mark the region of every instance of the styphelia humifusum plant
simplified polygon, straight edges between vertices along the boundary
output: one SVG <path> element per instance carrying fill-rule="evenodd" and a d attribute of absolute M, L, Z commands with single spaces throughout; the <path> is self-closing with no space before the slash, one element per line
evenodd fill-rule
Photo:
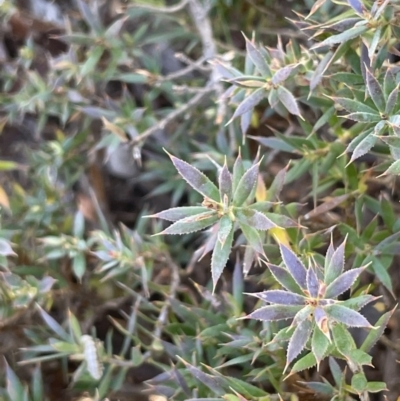
<path fill-rule="evenodd" d="M 213 249 L 211 268 L 214 289 L 221 275 L 229 257 L 233 243 L 235 230 L 240 229 L 246 239 L 249 248 L 255 251 L 255 255 L 264 255 L 262 232 L 273 228 L 290 227 L 298 225 L 286 216 L 268 212 L 274 203 L 270 201 L 255 201 L 260 162 L 254 163 L 247 171 L 239 153 L 233 167 L 233 175 L 229 172 L 226 161 L 220 170 L 218 180 L 218 187 L 203 173 L 188 163 L 176 157 L 169 155 L 180 176 L 194 189 L 203 196 L 203 202 L 198 206 L 189 206 L 172 208 L 147 217 L 154 217 L 173 222 L 174 223 L 159 234 L 187 234 L 211 227 L 209 237 L 206 242 L 203 254 Z"/>
<path fill-rule="evenodd" d="M 256 310 L 244 317 L 268 322 L 292 319 L 291 325 L 283 330 L 289 337 L 285 370 L 292 361 L 306 348 L 311 350 L 310 360 L 311 364 L 319 364 L 324 357 L 337 351 L 343 357 L 355 365 L 359 364 L 360 352 L 356 348 L 353 340 L 349 340 L 349 347 L 342 348 L 338 345 L 342 342 L 344 338 L 351 337 L 347 330 L 348 327 L 360 327 L 369 328 L 373 327 L 363 315 L 358 312 L 362 307 L 376 299 L 373 295 L 364 294 L 343 301 L 336 299 L 351 287 L 367 266 L 352 269 L 344 272 L 344 260 L 345 240 L 336 250 L 331 243 L 326 255 L 324 268 L 317 266 L 311 266 L 307 269 L 296 255 L 289 248 L 281 244 L 280 249 L 284 267 L 268 263 L 269 270 L 284 289 L 272 290 L 249 294 L 256 297 L 269 304 Z"/>

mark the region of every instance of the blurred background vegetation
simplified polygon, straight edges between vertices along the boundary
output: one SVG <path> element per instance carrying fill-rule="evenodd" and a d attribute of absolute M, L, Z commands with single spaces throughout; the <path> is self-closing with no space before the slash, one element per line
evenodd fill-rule
<path fill-rule="evenodd" d="M 256 200 L 283 201 L 285 207 L 276 203 L 274 212 L 299 222 L 299 226 L 264 236 L 264 248 L 270 261 L 279 258 L 278 242 L 290 242 L 303 254 L 321 263 L 332 234 L 339 244 L 347 233 L 349 266 L 375 262 L 360 279 L 359 294 L 367 288 L 384 298 L 364 312 L 372 323 L 395 306 L 400 289 L 397 263 L 399 194 L 394 177 L 375 178 L 388 166 L 387 151 L 378 147 L 377 154 L 368 154 L 346 169 L 345 142 L 359 134 L 358 126 L 334 116 L 332 101 L 319 93 L 308 97 L 304 87 L 309 84 L 311 71 L 316 65 L 308 58 L 311 41 L 295 22 L 319 3 L 316 19 L 320 22 L 337 17 L 347 5 L 346 1 L 237 0 L 140 0 L 0 0 L 0 355 L 0 401 L 83 400 L 212 400 L 353 399 L 358 393 L 346 385 L 345 365 L 326 359 L 319 368 L 296 372 L 284 381 L 285 355 L 284 338 L 273 340 L 273 334 L 283 327 L 280 321 L 268 324 L 236 319 L 255 308 L 256 301 L 242 295 L 276 285 L 264 265 L 254 265 L 246 279 L 242 274 L 243 258 L 250 267 L 254 259 L 244 251 L 245 238 L 239 237 L 214 294 L 211 280 L 210 259 L 204 233 L 170 237 L 151 236 L 166 227 L 160 221 L 141 218 L 172 207 L 198 204 L 203 201 L 178 175 L 165 150 L 205 172 L 214 182 L 225 159 L 231 168 L 239 151 L 248 169 L 262 146 L 262 158 Z M 293 62 L 303 63 L 308 73 L 300 74 L 290 89 L 302 102 L 304 120 L 274 108 L 266 101 L 259 102 L 246 120 L 229 122 L 235 110 L 226 102 L 229 97 L 225 65 L 248 77 L 253 73 L 244 35 L 266 45 L 275 60 L 274 70 Z M 399 343 L 399 320 L 394 313 L 383 338 L 373 350 L 375 369 L 367 368 L 369 380 L 386 382 L 390 401 L 400 395 Z M 321 382 L 323 376 L 336 390 L 323 396 L 318 385 L 305 386 L 305 382 Z M 330 86 L 325 95 L 335 96 L 341 80 L 327 77 Z M 366 336 L 359 328 L 353 333 L 358 345 Z M 348 54 L 343 68 L 350 71 L 354 54 Z M 378 160 L 384 164 L 380 171 L 372 171 Z M 375 254 L 369 251 L 377 245 L 381 246 Z"/>

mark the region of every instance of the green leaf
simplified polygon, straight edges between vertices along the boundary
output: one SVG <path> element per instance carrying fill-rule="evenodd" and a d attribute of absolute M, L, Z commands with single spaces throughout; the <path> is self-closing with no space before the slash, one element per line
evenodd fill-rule
<path fill-rule="evenodd" d="M 259 163 L 257 163 L 250 168 L 250 169 L 245 172 L 239 181 L 237 185 L 236 191 L 234 192 L 233 201 L 233 206 L 241 206 L 244 204 L 255 187 L 257 182 L 259 169 Z"/>
<path fill-rule="evenodd" d="M 329 340 L 328 339 L 322 331 L 315 325 L 311 343 L 311 348 L 312 352 L 314 355 L 318 366 L 324 357 L 328 348 L 329 344 Z"/>
<path fill-rule="evenodd" d="M 245 172 L 245 170 L 239 148 L 239 153 L 235 161 L 233 168 L 232 188 L 232 192 L 235 193 L 238 187 L 239 183 L 243 176 Z"/>
<path fill-rule="evenodd" d="M 98 46 L 93 49 L 94 48 L 90 48 L 89 52 L 89 56 L 86 61 L 83 65 L 80 71 L 81 76 L 85 76 L 93 72 L 99 61 L 104 52 L 104 48 L 100 46 Z"/>
<path fill-rule="evenodd" d="M 389 167 L 382 175 L 386 175 L 390 174 L 395 175 L 400 175 L 400 160 L 396 160 L 396 161 L 392 163 Z"/>
<path fill-rule="evenodd" d="M 297 102 L 295 98 L 291 92 L 284 87 L 280 85 L 277 89 L 277 94 L 280 101 L 291 114 L 296 115 L 302 118 Z"/>
<path fill-rule="evenodd" d="M 368 123 L 372 123 L 381 121 L 381 117 L 375 113 L 374 114 L 372 113 L 358 112 L 356 113 L 349 113 L 351 114 L 340 116 L 343 118 L 345 118 L 353 120 L 359 122 Z"/>
<path fill-rule="evenodd" d="M 258 253 L 263 255 L 264 253 L 263 245 L 261 239 L 259 232 L 253 227 L 244 223 L 240 221 L 239 220 L 239 225 L 247 241 L 248 245 L 252 248 Z"/>
<path fill-rule="evenodd" d="M 226 159 L 224 165 L 221 171 L 219 177 L 219 186 L 220 196 L 221 202 L 223 202 L 226 195 L 230 203 L 232 196 L 232 176 L 227 168 Z"/>
<path fill-rule="evenodd" d="M 225 215 L 220 219 L 218 232 L 217 237 L 218 235 L 218 241 L 223 245 L 231 232 L 233 227 L 233 223 L 228 215 Z"/>
<path fill-rule="evenodd" d="M 12 401 L 24 401 L 24 388 L 21 382 L 15 373 L 9 366 L 6 362 L 6 379 L 7 385 L 6 387 L 8 395 Z"/>
<path fill-rule="evenodd" d="M 76 277 L 81 281 L 84 274 L 86 270 L 86 258 L 84 253 L 79 253 L 73 258 L 72 265 L 72 269 Z"/>
<path fill-rule="evenodd" d="M 236 209 L 235 214 L 236 218 L 241 222 L 250 226 L 258 230 L 268 230 L 271 228 L 277 227 L 277 225 L 268 218 L 267 219 L 266 215 L 253 209 L 247 208 Z"/>
<path fill-rule="evenodd" d="M 354 365 L 363 366 L 363 365 L 367 365 L 372 366 L 371 361 L 372 363 L 372 356 L 363 351 L 359 349 L 355 349 L 349 352 L 349 358 Z"/>
<path fill-rule="evenodd" d="M 210 211 L 206 207 L 200 206 L 185 206 L 183 207 L 179 207 L 168 209 L 153 215 L 143 216 L 143 218 L 158 218 L 173 222 L 193 216 L 201 214 Z"/>
<path fill-rule="evenodd" d="M 367 384 L 367 380 L 364 373 L 362 372 L 361 372 L 354 374 L 351 381 L 351 385 L 354 390 L 359 394 L 366 390 Z"/>
<path fill-rule="evenodd" d="M 47 325 L 54 333 L 58 335 L 59 338 L 69 343 L 73 341 L 72 340 L 68 333 L 48 314 L 47 314 L 38 304 L 37 307 L 43 319 Z"/>
<path fill-rule="evenodd" d="M 250 95 L 246 96 L 245 97 L 243 101 L 239 104 L 235 111 L 233 115 L 227 124 L 231 122 L 236 118 L 254 109 L 254 107 L 258 105 L 266 96 L 267 98 L 267 93 L 265 89 L 263 88 L 259 88 L 251 93 Z"/>
<path fill-rule="evenodd" d="M 332 100 L 339 104 L 342 107 L 351 113 L 363 113 L 376 114 L 376 115 L 380 120 L 380 117 L 378 111 L 372 108 L 365 104 L 353 99 L 337 97 L 332 97 Z"/>
<path fill-rule="evenodd" d="M 251 41 L 244 35 L 246 43 L 246 51 L 250 59 L 253 63 L 258 71 L 264 76 L 266 77 L 270 77 L 271 75 L 271 71 L 265 59 L 261 53 L 255 46 L 252 41 Z"/>
<path fill-rule="evenodd" d="M 324 307 L 326 314 L 332 319 L 336 320 L 336 321 L 344 324 L 349 327 L 372 327 L 368 320 L 358 312 L 339 304 L 331 304 L 333 305 L 328 305 Z"/>
<path fill-rule="evenodd" d="M 178 172 L 187 183 L 195 190 L 200 193 L 204 196 L 219 202 L 220 197 L 218 188 L 212 183 L 210 179 L 197 169 L 189 164 L 169 154 L 168 154 Z"/>
<path fill-rule="evenodd" d="M 317 361 L 314 355 L 310 352 L 295 363 L 291 370 L 291 374 L 293 374 L 304 370 L 309 369 L 317 364 Z"/>
<path fill-rule="evenodd" d="M 366 137 L 357 145 L 352 154 L 351 159 L 349 163 L 351 163 L 355 160 L 367 153 L 375 144 L 378 138 L 373 135 L 369 135 Z"/>
<path fill-rule="evenodd" d="M 386 105 L 386 103 L 382 88 L 378 81 L 377 80 L 368 69 L 366 69 L 366 73 L 367 85 L 368 92 L 375 105 L 379 111 L 384 112 Z"/>
<path fill-rule="evenodd" d="M 233 239 L 234 230 L 232 226 L 231 232 L 227 236 L 223 245 L 220 241 L 216 242 L 212 256 L 211 265 L 211 269 L 213 284 L 213 291 L 215 291 L 216 286 L 219 279 L 225 267 L 229 257 L 231 251 Z"/>
<path fill-rule="evenodd" d="M 362 350 L 366 352 L 370 352 L 371 349 L 376 343 L 382 335 L 395 309 L 392 310 L 382 315 L 374 325 L 375 329 L 374 330 L 370 330 L 368 334 L 360 348 Z"/>
<path fill-rule="evenodd" d="M 367 384 L 366 389 L 369 393 L 375 393 L 388 390 L 385 382 L 378 382 L 374 381 L 374 382 L 369 381 Z"/>
<path fill-rule="evenodd" d="M 310 49 L 314 49 L 319 48 L 325 46 L 331 46 L 335 44 L 342 43 L 355 38 L 361 35 L 369 29 L 366 25 L 359 25 L 354 27 L 353 27 L 339 34 L 331 36 L 323 41 L 315 45 Z"/>
<path fill-rule="evenodd" d="M 185 218 L 173 223 L 173 224 L 163 231 L 154 235 L 178 235 L 187 234 L 201 230 L 206 228 L 212 225 L 218 221 L 218 217 L 217 213 L 213 211 L 207 212 Z"/>
<path fill-rule="evenodd" d="M 348 358 L 352 350 L 356 349 L 356 345 L 353 338 L 343 324 L 336 324 L 331 327 L 334 342 L 338 350 L 344 357 Z"/>

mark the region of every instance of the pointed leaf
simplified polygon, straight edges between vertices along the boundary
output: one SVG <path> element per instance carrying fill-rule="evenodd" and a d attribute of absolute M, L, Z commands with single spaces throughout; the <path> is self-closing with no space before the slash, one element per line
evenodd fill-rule
<path fill-rule="evenodd" d="M 267 230 L 274 227 L 278 226 L 264 215 L 264 214 L 253 209 L 247 208 L 243 208 L 236 211 L 236 216 L 239 221 L 252 227 L 258 230 Z"/>
<path fill-rule="evenodd" d="M 332 326 L 332 334 L 334 342 L 339 352 L 344 356 L 348 358 L 352 350 L 356 349 L 356 345 L 354 339 L 346 328 L 346 327 L 341 324 L 337 324 Z"/>
<path fill-rule="evenodd" d="M 390 93 L 397 87 L 396 76 L 393 70 L 393 68 L 388 68 L 385 75 L 383 88 L 384 90 L 385 96 L 388 100 Z"/>
<path fill-rule="evenodd" d="M 233 198 L 233 206 L 242 206 L 248 198 L 253 191 L 256 185 L 258 176 L 259 168 L 259 163 L 257 163 L 244 173 L 237 185 Z"/>
<path fill-rule="evenodd" d="M 334 251 L 332 241 L 330 246 L 326 255 L 325 266 L 325 275 L 324 282 L 328 285 L 342 274 L 344 268 L 345 260 L 345 254 L 346 238 L 339 247 Z"/>
<path fill-rule="evenodd" d="M 400 160 L 396 160 L 396 161 L 392 163 L 389 167 L 382 175 L 388 175 L 386 174 L 396 175 L 400 175 Z"/>
<path fill-rule="evenodd" d="M 217 213 L 213 211 L 202 213 L 197 215 L 185 218 L 175 222 L 170 226 L 166 229 L 160 233 L 155 235 L 178 235 L 187 234 L 201 230 L 206 228 L 212 225 L 218 221 L 218 217 Z"/>
<path fill-rule="evenodd" d="M 321 48 L 319 47 L 327 46 L 331 46 L 335 44 L 342 43 L 355 38 L 361 35 L 369 29 L 366 25 L 358 25 L 343 32 L 339 34 L 331 36 L 323 41 L 323 42 L 318 43 L 311 48 L 312 49 Z"/>
<path fill-rule="evenodd" d="M 365 8 L 361 0 L 347 0 L 349 4 L 357 14 L 362 15 L 364 14 L 365 10 Z"/>
<path fill-rule="evenodd" d="M 236 118 L 248 112 L 253 110 L 255 106 L 257 106 L 266 96 L 267 98 L 267 93 L 265 89 L 263 88 L 259 88 L 251 93 L 250 95 L 246 96 L 245 97 L 243 101 L 239 104 L 229 122 L 233 121 Z"/>
<path fill-rule="evenodd" d="M 296 293 L 302 294 L 302 291 L 291 275 L 288 270 L 282 267 L 271 264 L 268 264 L 269 269 L 276 280 L 285 288 L 289 291 Z"/>
<path fill-rule="evenodd" d="M 226 160 L 223 167 L 221 170 L 219 177 L 219 184 L 220 198 L 223 202 L 225 194 L 228 197 L 229 201 L 232 199 L 232 176 L 227 167 Z"/>
<path fill-rule="evenodd" d="M 357 113 L 349 113 L 351 114 L 340 116 L 343 118 L 349 119 L 354 121 L 366 123 L 372 123 L 381 121 L 381 117 L 375 113 L 355 112 Z"/>
<path fill-rule="evenodd" d="M 325 336 L 330 340 L 329 328 L 328 323 L 328 317 L 324 309 L 320 307 L 316 307 L 314 311 L 314 315 L 315 321 L 318 327 Z"/>
<path fill-rule="evenodd" d="M 271 80 L 272 85 L 276 86 L 277 85 L 281 84 L 283 82 L 291 76 L 296 73 L 300 65 L 301 64 L 295 64 L 291 65 L 287 65 L 284 67 L 276 71 Z"/>
<path fill-rule="evenodd" d="M 194 167 L 187 163 L 171 155 L 169 155 L 174 165 L 178 172 L 187 183 L 198 192 L 204 196 L 219 202 L 219 191 L 215 184 L 210 181 L 204 174 Z"/>
<path fill-rule="evenodd" d="M 333 357 L 329 357 L 329 364 L 330 370 L 334 379 L 336 386 L 339 386 L 342 381 L 343 377 L 343 373 L 339 365 Z"/>
<path fill-rule="evenodd" d="M 303 264 L 291 250 L 284 245 L 280 244 L 280 251 L 284 262 L 286 267 L 296 282 L 303 290 L 307 290 L 307 271 Z"/>
<path fill-rule="evenodd" d="M 214 292 L 218 281 L 225 267 L 229 257 L 231 251 L 233 239 L 234 231 L 233 226 L 225 241 L 223 246 L 220 241 L 217 241 L 212 256 L 211 265 L 211 269 L 213 284 L 213 288 Z"/>
<path fill-rule="evenodd" d="M 280 85 L 277 89 L 277 94 L 280 101 L 291 114 L 301 117 L 301 114 L 296 100 L 292 93 L 284 87 Z"/>
<path fill-rule="evenodd" d="M 365 270 L 366 266 L 358 268 L 347 271 L 338 277 L 332 282 L 327 286 L 325 293 L 325 298 L 336 298 L 351 287 L 364 270 Z"/>
<path fill-rule="evenodd" d="M 312 322 L 309 320 L 305 320 L 297 326 L 290 341 L 289 342 L 287 354 L 287 359 L 286 366 L 290 364 L 301 352 L 304 348 L 307 342 L 310 337 L 312 329 Z"/>
<path fill-rule="evenodd" d="M 331 63 L 333 59 L 334 53 L 333 51 L 328 51 L 324 56 L 322 60 L 320 61 L 313 74 L 310 81 L 310 90 L 312 93 L 317 86 L 321 81 L 324 73 Z"/>
<path fill-rule="evenodd" d="M 386 104 L 385 98 L 381 86 L 377 80 L 368 69 L 366 70 L 367 86 L 368 92 L 374 103 L 378 109 L 382 112 L 384 112 Z"/>
<path fill-rule="evenodd" d="M 337 304 L 330 305 L 323 307 L 327 315 L 338 322 L 342 323 L 349 327 L 372 327 L 371 325 L 364 316 L 357 312 L 344 306 Z"/>
<path fill-rule="evenodd" d="M 249 225 L 242 223 L 244 222 L 239 221 L 239 225 L 246 239 L 248 244 L 252 249 L 258 253 L 263 255 L 264 253 L 263 244 L 258 230 L 253 227 Z"/>
<path fill-rule="evenodd" d="M 307 288 L 309 293 L 311 297 L 316 298 L 318 297 L 320 285 L 318 278 L 313 268 L 310 267 L 307 271 Z"/>
<path fill-rule="evenodd" d="M 297 326 L 305 320 L 311 318 L 312 318 L 314 311 L 314 307 L 310 305 L 306 305 L 308 306 L 303 307 L 295 316 L 292 322 L 290 327 L 295 327 Z"/>
<path fill-rule="evenodd" d="M 386 115 L 390 115 L 394 109 L 397 104 L 398 97 L 399 91 L 399 86 L 398 84 L 389 95 L 387 101 L 385 109 L 385 113 Z"/>
<path fill-rule="evenodd" d="M 330 344 L 328 339 L 324 333 L 320 330 L 318 326 L 315 326 L 313 334 L 311 344 L 311 349 L 317 361 L 318 365 L 319 365 L 325 355 L 329 345 Z"/>
<path fill-rule="evenodd" d="M 233 193 L 235 193 L 238 187 L 239 183 L 243 176 L 245 172 L 245 170 L 241 156 L 240 151 L 239 152 L 239 153 L 233 167 L 232 189 Z"/>
<path fill-rule="evenodd" d="M 340 305 L 342 305 L 351 309 L 358 311 L 364 307 L 365 305 L 378 299 L 380 297 L 375 297 L 371 295 L 367 294 L 363 295 L 360 295 L 360 296 L 343 301 L 340 301 Z"/>
<path fill-rule="evenodd" d="M 352 154 L 350 163 L 367 153 L 375 144 L 378 138 L 373 135 L 369 135 L 361 141 L 356 147 L 354 150 L 353 154 Z"/>
<path fill-rule="evenodd" d="M 380 119 L 379 112 L 376 110 L 365 104 L 353 99 L 337 97 L 332 97 L 332 100 L 339 104 L 343 108 L 350 113 L 361 113 L 376 114 L 379 119 Z"/>
<path fill-rule="evenodd" d="M 293 318 L 302 308 L 302 306 L 297 306 L 289 305 L 291 306 L 283 305 L 269 305 L 256 310 L 250 314 L 245 317 L 247 318 L 265 321 L 274 321 L 285 320 Z"/>
<path fill-rule="evenodd" d="M 395 308 L 390 311 L 387 312 L 378 319 L 374 326 L 377 329 L 373 330 L 370 330 L 368 334 L 360 348 L 362 350 L 366 352 L 370 352 L 371 349 L 376 343 L 382 335 L 392 315 L 396 308 Z"/>
<path fill-rule="evenodd" d="M 306 298 L 300 295 L 286 291 L 282 290 L 269 290 L 264 292 L 253 293 L 247 294 L 253 296 L 254 296 L 264 301 L 272 304 L 287 305 L 302 305 L 304 306 L 306 302 Z"/>
<path fill-rule="evenodd" d="M 317 361 L 314 355 L 311 352 L 306 355 L 297 361 L 293 366 L 291 370 L 291 374 L 297 373 L 307 369 L 311 368 L 317 364 Z"/>
<path fill-rule="evenodd" d="M 47 325 L 54 333 L 58 335 L 59 338 L 67 342 L 71 342 L 72 340 L 68 333 L 59 325 L 55 319 L 54 319 L 48 314 L 38 305 L 37 306 L 37 307 L 43 319 Z"/>
<path fill-rule="evenodd" d="M 210 211 L 206 207 L 200 206 L 187 206 L 185 207 L 181 207 L 171 208 L 158 213 L 153 215 L 143 216 L 149 218 L 158 218 L 173 222 L 189 217 Z"/>
<path fill-rule="evenodd" d="M 257 69 L 262 75 L 266 77 L 270 77 L 271 75 L 271 71 L 264 57 L 261 53 L 255 46 L 252 41 L 251 41 L 245 36 L 244 35 L 246 42 L 246 48 L 247 54 Z"/>
<path fill-rule="evenodd" d="M 225 242 L 231 232 L 233 227 L 233 223 L 229 217 L 228 215 L 224 215 L 220 220 L 219 224 L 218 235 L 218 239 L 222 246 Z"/>

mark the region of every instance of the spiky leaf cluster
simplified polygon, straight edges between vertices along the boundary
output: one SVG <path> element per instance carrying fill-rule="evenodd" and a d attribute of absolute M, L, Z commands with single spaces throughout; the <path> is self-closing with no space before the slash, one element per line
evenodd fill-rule
<path fill-rule="evenodd" d="M 327 252 L 324 269 L 312 266 L 307 269 L 296 255 L 284 245 L 279 245 L 285 267 L 268 264 L 269 269 L 273 276 L 282 286 L 284 290 L 271 290 L 250 294 L 269 304 L 252 312 L 246 318 L 255 319 L 268 322 L 292 319 L 291 326 L 283 331 L 290 333 L 287 354 L 287 366 L 307 347 L 311 350 L 312 364 L 319 364 L 333 346 L 340 349 L 338 342 L 343 341 L 343 337 L 349 337 L 349 346 L 339 351 L 345 358 L 352 360 L 355 347 L 350 345 L 354 342 L 346 327 L 358 327 L 371 328 L 372 326 L 363 315 L 358 312 L 362 307 L 376 299 L 375 297 L 365 294 L 343 301 L 336 299 L 342 294 L 349 289 L 367 266 L 344 271 L 344 262 L 345 240 L 336 250 L 331 243 Z"/>
<path fill-rule="evenodd" d="M 170 155 L 171 160 L 181 177 L 194 189 L 205 198 L 200 206 L 192 206 L 172 208 L 148 217 L 154 217 L 173 222 L 170 226 L 159 234 L 187 234 L 211 227 L 210 235 L 204 248 L 204 254 L 213 249 L 211 268 L 214 287 L 222 273 L 230 254 L 236 229 L 240 228 L 250 248 L 254 250 L 256 255 L 264 255 L 263 243 L 261 233 L 272 228 L 278 228 L 296 226 L 295 222 L 284 216 L 268 212 L 273 204 L 269 201 L 254 202 L 259 174 L 259 168 L 260 162 L 256 162 L 246 171 L 240 153 L 233 166 L 233 175 L 229 172 L 226 162 L 219 172 L 218 187 L 205 175 L 197 169 L 186 162 Z"/>

